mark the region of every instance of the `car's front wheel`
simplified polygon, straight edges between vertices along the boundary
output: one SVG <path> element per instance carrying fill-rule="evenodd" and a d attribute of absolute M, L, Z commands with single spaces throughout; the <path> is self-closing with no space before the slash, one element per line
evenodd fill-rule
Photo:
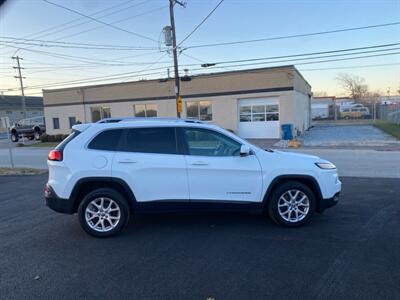
<path fill-rule="evenodd" d="M 269 215 L 277 224 L 289 227 L 297 227 L 302 225 L 310 220 L 315 210 L 316 204 L 315 196 L 311 189 L 305 184 L 295 181 L 287 181 L 280 185 L 274 190 L 268 203 L 268 211 Z"/>
<path fill-rule="evenodd" d="M 11 138 L 12 142 L 18 142 L 19 138 L 18 134 L 16 133 L 18 132 L 12 132 L 11 134 Z"/>
<path fill-rule="evenodd" d="M 39 140 L 40 140 L 41 135 L 40 131 L 36 130 L 34 133 L 34 139 L 38 141 Z"/>
<path fill-rule="evenodd" d="M 107 188 L 100 188 L 102 189 L 97 189 L 87 194 L 81 202 L 78 209 L 78 216 L 81 227 L 89 234 L 96 237 L 107 237 L 115 235 L 122 231 L 128 222 L 129 218 L 129 209 L 125 198 L 115 190 Z"/>

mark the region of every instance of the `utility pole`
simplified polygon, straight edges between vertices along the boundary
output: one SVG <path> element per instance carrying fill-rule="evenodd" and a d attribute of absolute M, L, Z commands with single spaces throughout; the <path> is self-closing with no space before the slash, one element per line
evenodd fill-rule
<path fill-rule="evenodd" d="M 26 117 L 26 106 L 24 90 L 23 82 L 23 78 L 21 73 L 21 69 L 23 69 L 20 65 L 20 60 L 24 60 L 20 57 L 18 56 L 13 56 L 12 59 L 15 59 L 17 62 L 17 67 L 13 67 L 14 69 L 18 69 L 19 76 L 14 76 L 15 78 L 19 78 L 21 90 L 21 100 L 23 115 L 24 120 Z"/>
<path fill-rule="evenodd" d="M 170 20 L 172 33 L 172 37 L 173 57 L 174 62 L 175 84 L 175 91 L 176 99 L 177 113 L 177 117 L 180 118 L 181 117 L 182 107 L 182 100 L 180 94 L 180 86 L 179 71 L 178 64 L 177 51 L 176 32 L 174 16 L 174 6 L 176 2 L 180 5 L 184 7 L 184 4 L 176 0 L 169 0 Z"/>

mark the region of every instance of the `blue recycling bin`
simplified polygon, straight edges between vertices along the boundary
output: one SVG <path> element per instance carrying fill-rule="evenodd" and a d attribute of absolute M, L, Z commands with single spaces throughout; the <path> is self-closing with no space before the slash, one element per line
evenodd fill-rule
<path fill-rule="evenodd" d="M 281 125 L 282 133 L 282 139 L 285 140 L 291 140 L 293 139 L 293 135 L 292 131 L 293 125 L 291 124 L 283 124 Z"/>

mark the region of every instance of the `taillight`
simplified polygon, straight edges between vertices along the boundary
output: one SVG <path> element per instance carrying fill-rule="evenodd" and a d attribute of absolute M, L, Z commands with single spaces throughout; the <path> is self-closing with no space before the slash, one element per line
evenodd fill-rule
<path fill-rule="evenodd" d="M 60 150 L 51 150 L 48 155 L 48 160 L 55 161 L 62 161 L 63 159 L 63 152 Z"/>

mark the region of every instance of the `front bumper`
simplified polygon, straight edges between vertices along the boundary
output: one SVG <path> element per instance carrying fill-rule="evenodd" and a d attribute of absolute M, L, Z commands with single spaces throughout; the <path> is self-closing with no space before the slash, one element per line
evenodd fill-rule
<path fill-rule="evenodd" d="M 60 213 L 71 214 L 75 212 L 74 206 L 74 202 L 69 200 L 70 199 L 65 199 L 61 198 L 57 195 L 49 184 L 46 184 L 44 192 L 45 199 L 46 201 L 46 205 L 53 210 Z"/>
<path fill-rule="evenodd" d="M 320 204 L 319 202 L 318 212 L 322 213 L 325 209 L 329 208 L 337 204 L 339 201 L 340 192 L 337 192 L 332 198 L 326 199 L 321 199 Z"/>

